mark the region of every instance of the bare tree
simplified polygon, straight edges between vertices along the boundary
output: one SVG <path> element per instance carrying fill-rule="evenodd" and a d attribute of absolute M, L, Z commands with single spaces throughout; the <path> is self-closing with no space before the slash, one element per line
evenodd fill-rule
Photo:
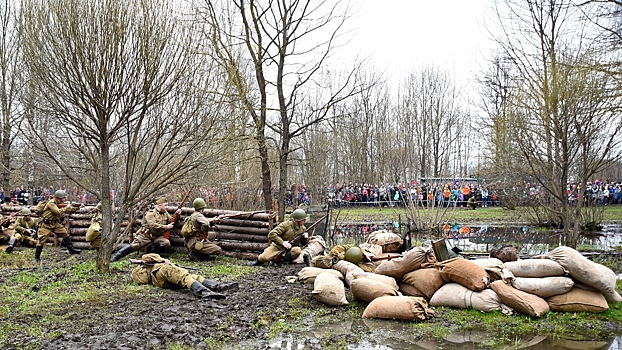
<path fill-rule="evenodd" d="M 566 231 L 569 245 L 576 245 L 580 227 L 581 202 L 573 208 L 569 206 L 566 190 L 569 180 L 583 185 L 610 160 L 618 157 L 614 152 L 621 140 L 614 133 L 620 126 L 619 109 L 619 95 L 614 88 L 614 77 L 601 67 L 607 60 L 594 41 L 588 40 L 586 21 L 569 1 L 522 0 L 518 1 L 506 1 L 505 12 L 498 10 L 502 30 L 497 40 L 503 50 L 503 54 L 509 57 L 520 79 L 516 92 L 512 95 L 510 115 L 513 119 L 520 153 L 527 166 L 525 175 L 535 178 L 550 196 L 550 200 L 542 203 L 550 214 Z"/>
<path fill-rule="evenodd" d="M 353 82 L 353 70 L 346 74 L 340 83 L 326 86 L 327 80 L 317 79 L 330 54 L 334 51 L 338 34 L 347 16 L 348 8 L 325 1 L 295 0 L 281 1 L 253 1 L 238 0 L 233 2 L 232 8 L 228 8 L 229 1 L 206 1 L 207 12 L 205 18 L 217 53 L 215 57 L 225 68 L 254 124 L 255 129 L 254 136 L 257 143 L 261 166 L 266 209 L 271 208 L 271 175 L 267 141 L 269 136 L 268 128 L 277 139 L 279 178 L 279 217 L 283 218 L 288 184 L 289 157 L 292 151 L 292 140 L 304 133 L 310 126 L 323 122 L 331 116 L 330 111 L 333 106 L 357 92 L 356 86 Z M 254 69 L 254 83 L 250 81 L 245 73 L 243 59 L 249 59 Z M 322 94 L 313 94 L 315 101 L 310 101 L 307 94 L 314 89 Z M 239 56 L 238 47 L 244 47 L 244 57 Z M 226 22 L 234 23 L 232 27 L 225 27 Z"/>
<path fill-rule="evenodd" d="M 225 121 L 227 113 L 219 114 L 219 96 L 211 92 L 225 89 L 212 79 L 212 66 L 197 53 L 199 43 L 191 27 L 187 27 L 167 1 L 103 1 L 56 0 L 46 1 L 33 0 L 24 2 L 21 21 L 24 55 L 33 88 L 32 93 L 42 97 L 27 108 L 32 112 L 28 117 L 35 149 L 45 154 L 60 171 L 79 186 L 94 192 L 103 204 L 102 245 L 96 262 L 99 272 L 108 272 L 111 253 L 125 217 L 134 206 L 171 184 L 183 184 L 204 172 L 216 160 L 219 149 L 216 136 L 227 130 L 218 130 L 217 119 Z M 110 195 L 111 188 L 119 189 L 122 197 L 113 228 Z M 111 183 L 112 179 L 118 179 L 119 184 Z"/>
<path fill-rule="evenodd" d="M 12 170 L 11 166 L 12 160 L 11 154 L 16 132 L 19 128 L 19 122 L 21 115 L 21 110 L 19 107 L 19 98 L 22 74 L 21 47 L 17 36 L 18 32 L 16 16 L 19 9 L 15 2 L 8 0 L 0 2 L 0 117 L 0 185 L 5 191 L 9 189 Z"/>

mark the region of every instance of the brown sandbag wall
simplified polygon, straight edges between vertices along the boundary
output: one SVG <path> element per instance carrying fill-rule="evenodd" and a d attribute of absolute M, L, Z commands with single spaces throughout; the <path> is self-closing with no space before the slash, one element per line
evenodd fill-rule
<path fill-rule="evenodd" d="M 209 218 L 224 215 L 230 216 L 220 220 L 219 224 L 213 227 L 216 237 L 215 241 L 223 250 L 224 255 L 244 259 L 256 259 L 268 245 L 268 233 L 276 224 L 275 213 L 259 212 L 247 212 L 212 209 L 204 209 L 203 214 Z M 86 233 L 91 223 L 91 218 L 95 212 L 95 206 L 84 206 L 74 213 L 68 215 L 65 225 L 75 247 L 79 249 L 92 249 L 90 243 L 86 241 Z M 187 252 L 183 238 L 180 233 L 185 218 L 194 212 L 194 208 L 182 208 L 180 219 L 176 222 L 170 238 L 172 249 L 181 252 Z M 38 215 L 34 212 L 35 206 L 2 206 L 2 213 L 3 217 L 17 213 L 12 222 L 19 216 L 22 209 L 27 208 L 31 209 L 33 218 L 38 219 Z M 132 235 L 140 228 L 142 217 L 135 220 L 132 226 Z M 61 244 L 55 236 L 51 235 L 47 241 L 49 245 L 56 245 Z M 178 207 L 168 207 L 168 211 L 172 216 Z M 129 243 L 131 237 L 127 236 L 123 240 L 124 245 Z M 129 221 L 124 221 L 121 226 L 125 228 L 129 225 Z M 11 227 L 6 233 L 12 234 Z"/>

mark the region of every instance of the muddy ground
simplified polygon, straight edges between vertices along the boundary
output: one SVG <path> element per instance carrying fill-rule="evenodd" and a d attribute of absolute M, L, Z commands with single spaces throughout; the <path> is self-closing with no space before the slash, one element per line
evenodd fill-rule
<path fill-rule="evenodd" d="M 218 301 L 197 298 L 189 290 L 166 290 L 151 286 L 144 288 L 144 297 L 138 298 L 134 295 L 119 294 L 96 305 L 85 305 L 81 309 L 68 307 L 66 312 L 73 323 L 55 324 L 43 331 L 49 334 L 59 333 L 57 337 L 48 341 L 42 341 L 25 334 L 13 334 L 11 344 L 16 348 L 65 349 L 168 349 L 177 347 L 181 349 L 234 347 L 252 349 L 268 348 L 268 328 L 257 317 L 258 313 L 271 322 L 271 318 L 290 314 L 295 308 L 288 306 L 288 301 L 301 296 L 307 307 L 321 306 L 311 295 L 312 286 L 287 282 L 285 277 L 296 274 L 304 265 L 284 265 L 277 267 L 255 267 L 257 272 L 236 280 L 240 284 L 237 289 L 223 292 L 228 298 Z M 85 251 L 81 254 L 69 256 L 61 247 L 45 248 L 42 255 L 43 265 L 37 268 L 43 270 L 46 278 L 31 287 L 34 292 L 47 281 L 62 279 L 45 266 L 53 261 L 57 264 L 73 264 L 77 261 L 95 260 L 95 251 Z M 133 283 L 129 274 L 132 267 L 127 261 L 112 264 L 111 273 L 113 282 L 100 287 L 121 291 L 127 284 Z M 203 262 L 208 265 L 216 265 L 224 262 L 245 265 L 246 261 L 234 259 L 219 258 L 216 262 Z M 3 269 L 0 284 L 10 275 L 19 273 L 24 269 Z M 177 264 L 189 264 L 184 255 L 172 256 Z M 202 276 L 220 281 L 234 281 L 224 276 Z M 88 283 L 100 284 L 96 273 Z M 15 321 L 30 324 L 33 320 L 24 319 Z M 34 254 L 34 249 L 20 248 L 30 254 Z M 127 257 L 139 258 L 133 254 Z"/>

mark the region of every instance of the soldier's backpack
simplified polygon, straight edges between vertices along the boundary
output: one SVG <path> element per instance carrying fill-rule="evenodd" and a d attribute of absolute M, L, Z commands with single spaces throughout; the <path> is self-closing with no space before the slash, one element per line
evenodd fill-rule
<path fill-rule="evenodd" d="M 194 235 L 196 231 L 195 227 L 192 223 L 191 216 L 189 216 L 184 219 L 184 224 L 182 227 L 181 232 L 180 232 L 183 237 L 190 237 Z"/>
<path fill-rule="evenodd" d="M 39 201 L 35 209 L 35 213 L 39 215 L 42 215 L 46 206 L 48 202 L 49 201 L 40 200 L 42 201 Z"/>

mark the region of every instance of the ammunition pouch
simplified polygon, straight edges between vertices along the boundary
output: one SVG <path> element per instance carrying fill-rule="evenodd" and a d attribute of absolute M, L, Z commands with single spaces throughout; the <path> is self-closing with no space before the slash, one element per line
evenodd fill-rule
<path fill-rule="evenodd" d="M 59 219 L 43 218 L 42 217 L 42 222 L 46 224 L 52 225 L 60 223 L 60 221 Z"/>

